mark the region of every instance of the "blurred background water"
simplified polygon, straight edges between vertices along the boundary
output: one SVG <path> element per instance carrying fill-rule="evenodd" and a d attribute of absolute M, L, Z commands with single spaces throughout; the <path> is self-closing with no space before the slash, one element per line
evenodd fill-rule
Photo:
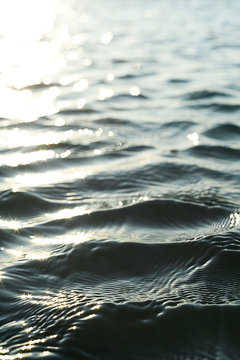
<path fill-rule="evenodd" d="M 101 0 L 20 0 L 1 0 L 0 5 L 0 255 L 0 359 L 145 359 L 184 360 L 239 359 L 240 271 L 240 185 L 239 181 L 240 99 L 239 73 L 240 69 L 240 2 L 233 0 L 160 0 Z"/>

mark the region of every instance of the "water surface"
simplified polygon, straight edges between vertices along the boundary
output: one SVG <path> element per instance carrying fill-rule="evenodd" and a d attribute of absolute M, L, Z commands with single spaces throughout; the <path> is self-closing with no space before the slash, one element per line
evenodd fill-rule
<path fill-rule="evenodd" d="M 240 89 L 238 83 L 240 64 L 240 46 L 239 2 L 233 0 L 211 1 L 119 0 L 47 1 L 12 1 L 0 3 L 0 96 L 0 254 L 1 258 L 0 281 L 0 359 L 115 359 L 208 360 L 212 359 L 231 360 L 239 358 L 240 272 L 240 231 L 239 139 Z"/>

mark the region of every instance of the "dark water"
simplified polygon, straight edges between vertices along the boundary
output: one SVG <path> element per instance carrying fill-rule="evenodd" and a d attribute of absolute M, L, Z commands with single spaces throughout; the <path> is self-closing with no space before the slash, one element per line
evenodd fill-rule
<path fill-rule="evenodd" d="M 208 0 L 94 1 L 31 1 L 23 0 L 1 4 L 0 117 L 0 253 L 1 257 L 0 282 L 0 359 L 96 359 L 223 360 L 240 359 L 240 212 L 240 166 L 240 88 L 239 84 L 240 60 L 240 2 L 233 0 L 212 1 Z"/>

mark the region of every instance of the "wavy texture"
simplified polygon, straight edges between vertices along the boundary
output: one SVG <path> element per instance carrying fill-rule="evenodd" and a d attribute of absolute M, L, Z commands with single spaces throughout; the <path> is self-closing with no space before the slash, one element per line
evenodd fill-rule
<path fill-rule="evenodd" d="M 9 25 L 4 32 L 7 2 L 1 10 L 1 36 L 0 181 L 0 359 L 5 360 L 25 359 L 142 360 L 238 360 L 240 351 L 239 340 L 240 215 L 239 156 L 239 90 L 237 82 L 239 47 L 239 1 L 222 0 L 218 7 L 211 1 L 150 1 L 147 6 L 143 0 L 90 2 L 73 0 L 69 2 L 36 2 L 34 7 L 28 6 L 27 17 L 16 8 L 15 26 Z"/>

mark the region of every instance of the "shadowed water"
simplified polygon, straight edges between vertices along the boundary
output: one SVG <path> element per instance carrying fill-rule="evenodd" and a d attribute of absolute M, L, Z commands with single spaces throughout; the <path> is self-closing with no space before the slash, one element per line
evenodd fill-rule
<path fill-rule="evenodd" d="M 240 6 L 237 1 L 167 1 L 117 0 L 49 1 L 11 0 L 8 4 L 0 4 L 0 256 L 0 360 L 26 359 L 141 360 L 234 360 L 239 358 L 240 272 L 240 185 L 239 181 L 240 131 L 239 118 L 240 110 L 239 63 Z"/>

